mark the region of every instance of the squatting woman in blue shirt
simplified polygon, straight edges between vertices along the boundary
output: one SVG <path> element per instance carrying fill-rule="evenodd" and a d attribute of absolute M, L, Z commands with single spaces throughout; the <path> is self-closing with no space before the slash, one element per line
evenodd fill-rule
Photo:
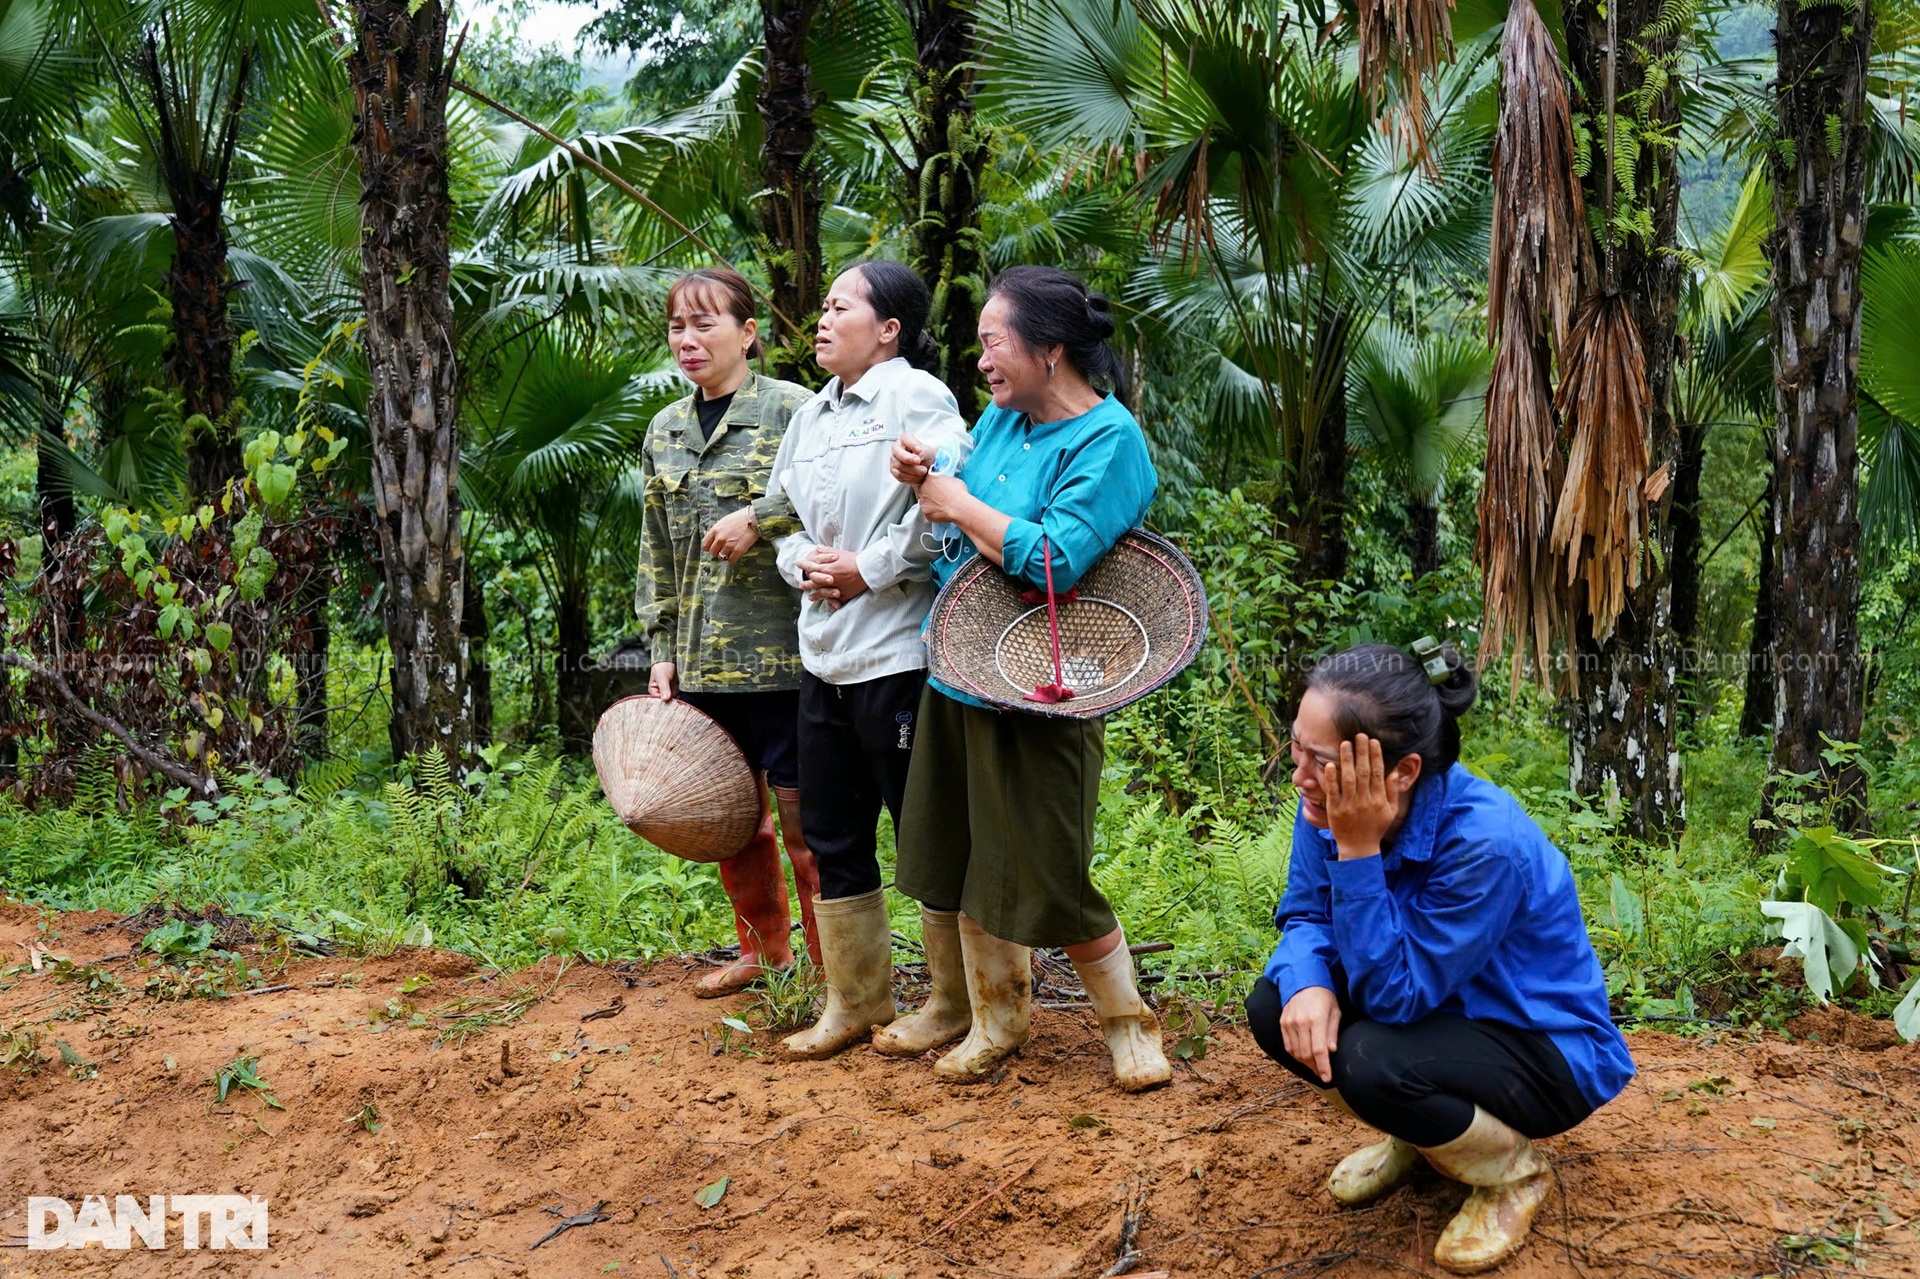
<path fill-rule="evenodd" d="M 993 709 L 933 678 L 923 698 L 899 835 L 896 886 L 921 902 L 933 991 L 921 1011 L 875 1033 L 876 1049 L 912 1056 L 966 1035 L 934 1068 L 955 1083 L 982 1079 L 1028 1038 L 1031 946 L 1064 946 L 1081 977 L 1108 1039 L 1117 1081 L 1131 1092 L 1170 1079 L 1157 1021 L 1140 998 L 1120 924 L 1089 874 L 1104 738 L 1099 719 L 1051 718 Z M 934 450 L 908 436 L 895 443 L 894 476 L 917 486 L 926 518 L 958 529 L 934 571 L 941 585 L 976 550 L 1031 587 L 1045 587 L 1049 560 L 1055 589 L 1064 592 L 1146 514 L 1158 487 L 1141 428 L 1115 392 L 1124 393 L 1122 367 L 1107 341 L 1115 329 L 1106 299 L 1063 270 L 1023 265 L 995 277 L 979 319 L 980 359 L 994 402 L 974 426 L 974 448 L 958 475 L 930 474 Z"/>
<path fill-rule="evenodd" d="M 1312 671 L 1292 729 L 1293 780 L 1300 798 L 1287 890 L 1275 916 L 1283 938 L 1246 1004 L 1252 1033 L 1266 1053 L 1387 1139 L 1348 1156 L 1333 1170 L 1328 1191 L 1343 1204 L 1360 1204 L 1394 1186 L 1424 1157 L 1436 1170 L 1475 1188 L 1436 1244 L 1435 1262 L 1455 1274 L 1488 1269 L 1519 1248 L 1551 1185 L 1550 1166 L 1529 1140 L 1566 1132 L 1618 1093 L 1635 1071 L 1624 1039 L 1610 1020 L 1604 977 L 1588 937 L 1568 862 L 1510 795 L 1459 766 L 1459 717 L 1476 699 L 1475 677 L 1449 643 L 1417 657 L 1391 645 L 1368 644 L 1323 658 Z"/>

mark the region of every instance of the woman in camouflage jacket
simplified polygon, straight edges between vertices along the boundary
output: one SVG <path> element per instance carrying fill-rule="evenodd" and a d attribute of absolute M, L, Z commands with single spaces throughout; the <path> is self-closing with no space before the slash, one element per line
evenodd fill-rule
<path fill-rule="evenodd" d="M 812 910 L 819 874 L 801 832 L 796 718 L 800 675 L 795 591 L 780 576 L 771 540 L 798 527 L 788 500 L 766 495 L 770 468 L 794 410 L 812 396 L 806 387 L 758 375 L 748 362 L 761 354 L 750 286 L 732 270 L 715 267 L 683 275 L 668 292 L 670 348 L 695 392 L 662 410 L 650 424 L 643 445 L 644 523 L 634 607 L 651 646 L 650 692 L 661 698 L 680 696 L 724 726 L 771 787 L 801 903 L 804 932 L 816 967 L 821 956 Z M 694 993 L 707 999 L 736 993 L 767 969 L 791 965 L 786 886 L 771 811 L 744 850 L 718 865 L 734 913 L 741 958 L 699 980 Z"/>

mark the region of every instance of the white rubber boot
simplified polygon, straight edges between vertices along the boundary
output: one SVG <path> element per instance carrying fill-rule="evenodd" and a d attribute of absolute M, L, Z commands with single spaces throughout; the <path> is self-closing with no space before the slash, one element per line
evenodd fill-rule
<path fill-rule="evenodd" d="M 959 912 L 935 911 L 922 906 L 923 941 L 932 988 L 924 1005 L 917 1011 L 873 1032 L 874 1050 L 889 1056 L 912 1057 L 951 1043 L 967 1034 L 971 1026 L 971 1011 L 959 931 Z"/>
<path fill-rule="evenodd" d="M 813 1059 L 829 1056 L 870 1035 L 874 1027 L 890 1023 L 898 1015 L 891 991 L 891 930 L 882 888 L 856 897 L 815 902 L 815 910 L 824 962 L 827 1001 L 824 1013 L 814 1026 L 783 1039 L 781 1053 L 788 1058 Z"/>
<path fill-rule="evenodd" d="M 971 1014 L 971 1026 L 964 1040 L 935 1063 L 935 1075 L 950 1082 L 969 1083 L 986 1079 L 999 1064 L 1019 1049 L 1029 1038 L 1032 984 L 1031 949 L 993 937 L 963 913 L 957 920 Z"/>
<path fill-rule="evenodd" d="M 1467 1132 L 1442 1146 L 1419 1149 L 1435 1169 L 1474 1188 L 1465 1203 L 1443 1231 L 1435 1247 L 1434 1259 L 1437 1266 L 1456 1274 L 1474 1274 L 1496 1266 L 1524 1246 L 1533 1218 L 1552 1188 L 1551 1166 L 1529 1140 L 1478 1106 Z"/>
<path fill-rule="evenodd" d="M 1398 1138 L 1387 1135 L 1384 1140 L 1352 1152 L 1335 1167 L 1327 1182 L 1328 1193 L 1344 1206 L 1356 1206 L 1371 1201 L 1400 1183 L 1418 1164 L 1421 1157 L 1417 1148 Z M 1321 1095 L 1335 1108 L 1363 1123 L 1337 1089 L 1325 1089 Z"/>
<path fill-rule="evenodd" d="M 1123 937 L 1105 957 L 1089 962 L 1074 961 L 1075 968 L 1099 1018 L 1111 1054 L 1116 1082 L 1126 1092 L 1142 1091 L 1169 1082 L 1173 1072 L 1161 1046 L 1160 1023 L 1138 994 L 1131 955 Z"/>

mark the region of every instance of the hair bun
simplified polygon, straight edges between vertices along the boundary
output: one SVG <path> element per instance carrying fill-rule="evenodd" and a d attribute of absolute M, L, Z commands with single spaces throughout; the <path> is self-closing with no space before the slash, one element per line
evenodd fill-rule
<path fill-rule="evenodd" d="M 1440 647 L 1440 655 L 1445 660 L 1449 672 L 1445 680 L 1434 686 L 1444 712 L 1450 718 L 1457 718 L 1469 711 L 1477 699 L 1478 681 L 1472 666 L 1453 642 L 1447 641 Z"/>
<path fill-rule="evenodd" d="M 1089 291 L 1086 297 L 1086 302 L 1088 317 L 1097 332 L 1099 340 L 1103 340 L 1112 335 L 1116 327 L 1112 316 L 1110 300 L 1099 292 Z"/>
<path fill-rule="evenodd" d="M 912 367 L 929 373 L 938 374 L 939 366 L 939 346 L 931 334 L 922 329 L 913 344 L 912 349 L 903 353 Z"/>

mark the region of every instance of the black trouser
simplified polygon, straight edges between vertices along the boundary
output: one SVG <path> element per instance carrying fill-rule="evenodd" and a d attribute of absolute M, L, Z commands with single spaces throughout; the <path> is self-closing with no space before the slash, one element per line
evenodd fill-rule
<path fill-rule="evenodd" d="M 801 813 L 804 836 L 819 865 L 822 901 L 858 896 L 882 887 L 877 851 L 877 819 L 883 802 L 898 828 L 925 672 L 913 671 L 837 686 L 804 673 L 800 693 L 799 724 Z"/>
<path fill-rule="evenodd" d="M 1262 976 L 1245 1002 L 1251 1031 L 1259 1046 L 1274 1060 L 1318 1089 L 1335 1088 L 1356 1114 L 1369 1125 L 1421 1148 L 1439 1146 L 1462 1135 L 1471 1123 L 1476 1105 L 1531 1139 L 1552 1136 L 1572 1128 L 1592 1114 L 1563 1056 L 1548 1034 L 1447 1014 L 1434 1014 L 1414 1024 L 1390 1025 L 1366 1019 L 1340 991 L 1341 1018 L 1336 1051 L 1330 1054 L 1331 1086 L 1285 1050 L 1280 1026 L 1281 1000 L 1274 982 Z"/>

